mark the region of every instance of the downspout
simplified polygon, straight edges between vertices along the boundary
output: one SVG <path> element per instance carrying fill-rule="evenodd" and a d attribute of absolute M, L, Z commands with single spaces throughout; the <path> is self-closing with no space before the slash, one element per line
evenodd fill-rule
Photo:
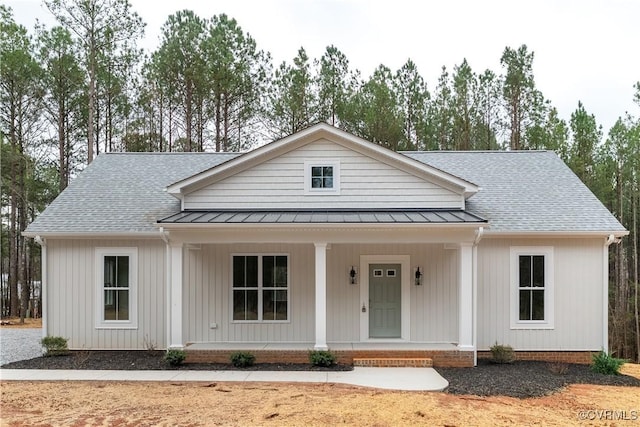
<path fill-rule="evenodd" d="M 477 251 L 477 247 L 483 236 L 484 231 L 484 227 L 480 226 L 476 232 L 475 238 L 473 243 L 472 252 L 472 284 L 473 294 L 472 298 L 473 316 L 473 324 L 472 339 L 474 350 L 474 366 L 477 366 L 477 353 L 478 349 L 477 338 L 477 324 L 478 320 L 477 316 L 478 284 L 478 270 Z"/>
<path fill-rule="evenodd" d="M 170 295 L 171 259 L 169 239 L 169 232 L 165 231 L 161 226 L 159 230 L 161 239 L 165 242 L 165 313 L 165 348 L 167 349 L 170 342 L 171 320 L 170 311 L 171 307 Z"/>
<path fill-rule="evenodd" d="M 48 334 L 48 328 L 47 313 L 48 315 L 47 304 L 48 299 L 47 296 L 47 276 L 48 272 L 47 267 L 47 248 L 46 241 L 42 239 L 40 235 L 36 235 L 34 240 L 41 248 L 41 290 L 40 288 L 41 296 L 41 307 L 42 329 L 42 338 L 46 337 Z"/>
<path fill-rule="evenodd" d="M 611 233 L 605 240 L 603 250 L 603 273 L 602 284 L 603 282 L 602 291 L 602 317 L 603 315 L 602 324 L 602 350 L 607 353 L 609 353 L 608 340 L 608 320 L 609 284 L 609 246 L 615 243 L 617 244 L 621 242 L 621 238 L 617 238 Z"/>

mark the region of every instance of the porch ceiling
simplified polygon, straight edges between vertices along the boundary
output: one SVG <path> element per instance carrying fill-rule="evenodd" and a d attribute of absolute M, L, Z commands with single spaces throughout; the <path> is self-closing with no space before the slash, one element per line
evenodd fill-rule
<path fill-rule="evenodd" d="M 486 224 L 487 220 L 479 216 L 460 209 L 402 209 L 362 210 L 327 209 L 320 210 L 186 210 L 162 219 L 158 220 L 158 224 L 384 224 L 400 223 L 407 224 Z"/>

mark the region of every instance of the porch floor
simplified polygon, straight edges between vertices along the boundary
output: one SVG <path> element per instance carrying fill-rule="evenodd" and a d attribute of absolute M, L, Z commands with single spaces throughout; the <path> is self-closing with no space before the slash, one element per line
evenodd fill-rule
<path fill-rule="evenodd" d="M 396 351 L 454 351 L 458 349 L 457 345 L 452 343 L 431 343 L 409 342 L 352 342 L 348 343 L 340 342 L 328 342 L 328 348 L 333 351 L 352 351 L 367 350 Z M 313 342 L 272 343 L 268 342 L 196 342 L 196 343 L 186 343 L 186 349 L 191 350 L 254 350 L 277 351 L 289 351 L 293 350 L 302 351 L 311 350 L 315 347 Z"/>

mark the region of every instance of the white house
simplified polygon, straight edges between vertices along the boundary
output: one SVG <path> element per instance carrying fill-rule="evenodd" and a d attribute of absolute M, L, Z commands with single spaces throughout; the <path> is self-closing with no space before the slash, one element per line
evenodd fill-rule
<path fill-rule="evenodd" d="M 237 349 L 251 350 L 262 360 L 306 359 L 308 349 L 332 349 L 343 359 L 358 357 L 430 357 L 436 365 L 472 366 L 494 343 L 511 345 L 522 358 L 588 361 L 591 352 L 607 348 L 608 247 L 628 232 L 552 151 L 438 152 L 393 152 L 324 123 L 245 153 L 102 153 L 24 232 L 43 246 L 43 334 L 68 337 L 70 349 L 105 349 L 185 348 L 191 360 L 217 360 Z"/>

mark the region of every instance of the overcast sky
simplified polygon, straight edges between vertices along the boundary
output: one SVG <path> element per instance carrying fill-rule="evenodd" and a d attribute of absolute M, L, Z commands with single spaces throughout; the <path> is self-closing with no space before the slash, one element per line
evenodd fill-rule
<path fill-rule="evenodd" d="M 143 47 L 150 51 L 157 48 L 161 27 L 169 15 L 180 9 L 191 9 L 204 18 L 223 13 L 236 19 L 244 31 L 250 33 L 260 48 L 271 53 L 276 66 L 284 60 L 291 61 L 300 46 L 304 47 L 311 58 L 319 58 L 327 46 L 333 44 L 346 55 L 352 68 L 358 69 L 366 79 L 380 63 L 395 71 L 410 58 L 416 63 L 430 90 L 434 89 L 443 64 L 450 70 L 465 58 L 477 74 L 488 68 L 502 74 L 499 60 L 506 45 L 515 48 L 525 43 L 535 54 L 534 73 L 537 86 L 568 122 L 580 99 L 604 130 L 605 136 L 617 118 L 627 111 L 638 117 L 640 110 L 633 102 L 633 84 L 640 79 L 640 0 L 442 0 L 436 1 L 376 0 L 130 0 L 134 9 L 147 24 Z M 16 21 L 32 30 L 35 17 L 50 26 L 55 22 L 40 0 L 4 0 L 13 9 Z"/>

